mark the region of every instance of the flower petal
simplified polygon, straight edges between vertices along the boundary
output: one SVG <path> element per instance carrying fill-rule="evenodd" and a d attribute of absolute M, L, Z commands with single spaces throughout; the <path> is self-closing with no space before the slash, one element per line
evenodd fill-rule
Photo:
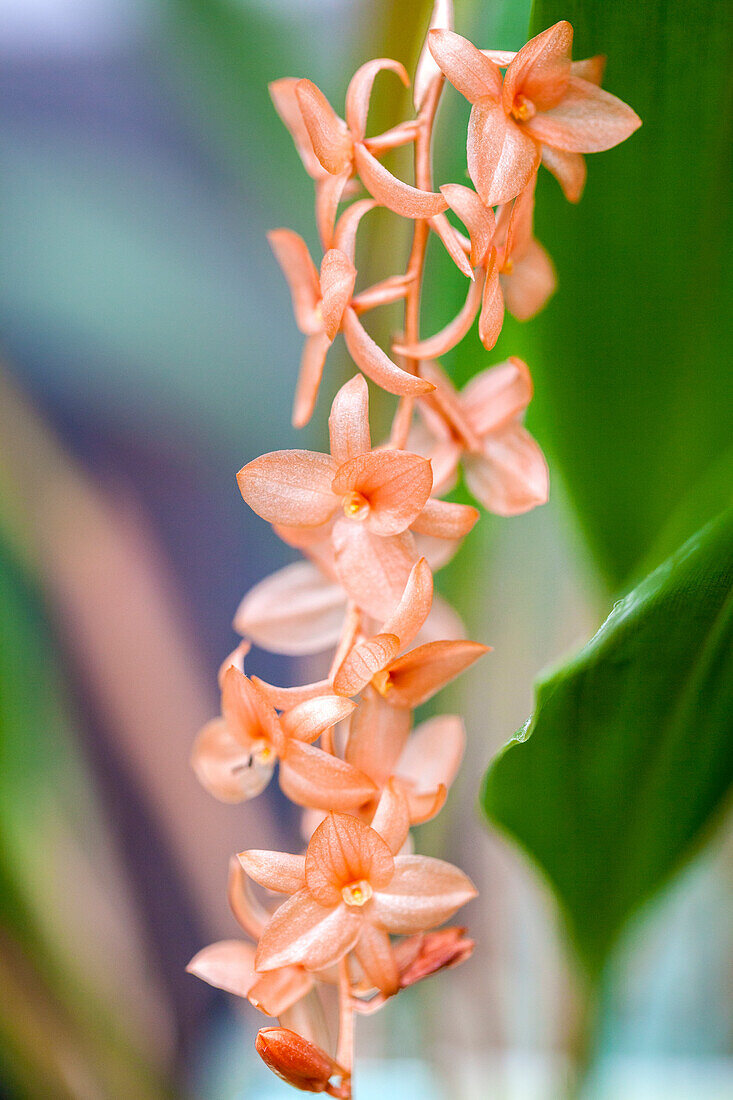
<path fill-rule="evenodd" d="M 318 332 L 306 338 L 303 350 L 293 404 L 292 423 L 295 428 L 303 427 L 309 422 L 314 410 L 327 354 L 332 341 L 325 332 Z"/>
<path fill-rule="evenodd" d="M 472 109 L 468 129 L 467 157 L 469 174 L 483 202 L 488 206 L 506 203 L 518 195 L 527 185 L 540 163 L 539 145 L 505 113 L 502 106 L 485 99 L 477 102 Z"/>
<path fill-rule="evenodd" d="M 504 318 L 504 300 L 500 281 L 496 251 L 492 248 L 490 262 L 488 267 L 483 289 L 482 303 L 478 329 L 481 342 L 487 350 L 491 350 L 495 345 L 500 334 Z"/>
<path fill-rule="evenodd" d="M 372 679 L 376 673 L 385 669 L 398 653 L 400 648 L 400 640 L 394 633 L 381 633 L 355 646 L 346 657 L 334 676 L 334 691 L 339 695 L 349 697 L 358 694 Z"/>
<path fill-rule="evenodd" d="M 429 45 L 429 37 L 426 35 L 415 71 L 413 86 L 413 100 L 415 111 L 419 113 L 433 81 L 441 76 L 441 71 L 432 55 Z M 453 5 L 452 0 L 435 0 L 432 12 L 428 30 L 453 30 Z"/>
<path fill-rule="evenodd" d="M 331 689 L 330 681 L 324 680 L 301 686 L 286 688 L 277 687 L 266 682 L 255 676 L 251 680 L 258 690 L 275 708 L 283 710 L 290 709 L 299 704 L 306 701 L 328 693 Z"/>
<path fill-rule="evenodd" d="M 351 176 L 351 165 L 335 176 L 325 172 L 323 178 L 317 180 L 315 190 L 315 210 L 316 222 L 322 247 L 328 250 L 334 243 L 334 228 L 339 204 L 346 191 L 347 184 Z"/>
<path fill-rule="evenodd" d="M 492 209 L 486 207 L 477 193 L 471 189 L 459 184 L 447 184 L 440 188 L 450 207 L 461 219 L 468 230 L 471 242 L 471 266 L 476 267 L 482 264 L 492 243 L 496 230 L 496 220 Z"/>
<path fill-rule="evenodd" d="M 316 307 L 321 296 L 319 277 L 305 242 L 298 234 L 289 229 L 282 228 L 270 231 L 267 235 L 268 241 L 288 283 L 290 289 L 296 322 L 300 331 L 306 334 L 313 334 L 321 329 L 322 325 L 316 313 Z"/>
<path fill-rule="evenodd" d="M 395 857 L 395 872 L 388 886 L 379 890 L 373 898 L 370 919 L 373 923 L 394 934 L 411 934 L 434 927 L 449 918 L 456 910 L 476 896 L 477 892 L 472 882 L 463 872 L 449 863 L 429 857 L 413 855 Z"/>
<path fill-rule="evenodd" d="M 421 724 L 410 737 L 395 767 L 395 773 L 399 778 L 408 780 L 417 792 L 431 791 L 441 785 L 449 788 L 456 776 L 465 750 L 466 736 L 462 719 L 457 716 L 438 716 Z"/>
<path fill-rule="evenodd" d="M 383 206 L 403 217 L 414 219 L 428 219 L 446 210 L 448 203 L 440 193 L 421 190 L 405 183 L 394 176 L 373 156 L 363 144 L 357 143 L 354 147 L 354 156 L 359 175 L 367 191 Z"/>
<path fill-rule="evenodd" d="M 231 856 L 229 862 L 229 868 L 227 884 L 227 897 L 232 913 L 242 929 L 256 942 L 259 938 L 264 927 L 271 914 L 265 907 L 254 895 L 250 883 L 239 860 L 236 856 Z"/>
<path fill-rule="evenodd" d="M 383 536 L 399 534 L 408 528 L 424 507 L 432 487 L 432 471 L 429 461 L 422 456 L 399 450 L 379 450 L 353 456 L 339 467 L 332 482 L 332 492 L 339 498 L 351 492 L 358 492 L 367 500 L 369 507 L 365 519 L 357 518 L 349 521 L 365 526 L 374 533 Z"/>
<path fill-rule="evenodd" d="M 468 40 L 450 30 L 438 29 L 429 32 L 428 39 L 430 52 L 441 70 L 456 89 L 472 103 L 488 97 L 496 104 L 500 99 L 502 87 L 502 76 L 497 66 Z"/>
<path fill-rule="evenodd" d="M 377 833 L 357 818 L 343 813 L 330 813 L 313 833 L 306 855 L 306 884 L 311 897 L 322 905 L 338 905 L 341 901 L 343 887 L 366 879 L 375 890 L 388 885 L 394 870 L 394 860 L 387 844 Z"/>
<path fill-rule="evenodd" d="M 357 959 L 367 979 L 383 993 L 388 996 L 395 994 L 400 986 L 399 971 L 389 936 L 386 932 L 365 920 L 363 929 L 354 950 Z"/>
<path fill-rule="evenodd" d="M 246 997 L 258 978 L 254 968 L 255 948 L 241 940 L 225 940 L 210 945 L 198 952 L 186 967 L 186 971 L 200 978 L 211 985 L 241 997 Z"/>
<path fill-rule="evenodd" d="M 603 55 L 596 55 L 592 57 L 571 62 L 571 74 L 599 86 L 602 82 L 607 58 Z"/>
<path fill-rule="evenodd" d="M 542 145 L 542 163 L 555 177 L 559 182 L 565 196 L 570 202 L 577 203 L 582 196 L 586 180 L 587 171 L 584 158 L 581 154 L 568 152 L 546 145 Z"/>
<path fill-rule="evenodd" d="M 371 827 L 385 841 L 393 855 L 397 854 L 403 846 L 408 836 L 410 821 L 406 798 L 401 786 L 390 780 L 384 788 L 371 823 Z"/>
<path fill-rule="evenodd" d="M 361 220 L 365 214 L 378 206 L 374 199 L 361 199 L 351 204 L 340 217 L 335 229 L 334 238 L 335 246 L 350 259 L 353 265 L 355 258 L 356 236 Z"/>
<path fill-rule="evenodd" d="M 587 81 L 571 75 L 565 95 L 556 106 L 535 116 L 525 124 L 526 131 L 538 142 L 567 152 L 582 153 L 604 151 L 622 142 L 641 125 L 641 121 L 633 109 L 616 97 Z"/>
<path fill-rule="evenodd" d="M 346 254 L 336 247 L 326 251 L 321 264 L 320 275 L 320 283 L 322 295 L 321 307 L 325 332 L 329 339 L 333 340 L 340 327 L 344 311 L 352 297 L 356 279 L 356 270 Z"/>
<path fill-rule="evenodd" d="M 330 448 L 335 464 L 340 465 L 357 455 L 369 452 L 371 447 L 369 420 L 369 399 L 367 383 L 362 375 L 355 375 L 351 380 L 341 387 L 334 398 L 329 419 Z"/>
<path fill-rule="evenodd" d="M 327 173 L 316 157 L 308 131 L 305 125 L 295 90 L 300 78 L 282 78 L 269 83 L 268 89 L 278 114 L 290 133 L 307 173 L 315 180 L 321 180 Z"/>
<path fill-rule="evenodd" d="M 468 293 L 463 306 L 459 312 L 442 330 L 431 337 L 411 344 L 397 343 L 392 346 L 395 353 L 418 359 L 432 359 L 443 355 L 456 346 L 468 333 L 479 310 L 484 278 L 479 278 L 469 284 Z"/>
<path fill-rule="evenodd" d="M 318 568 L 308 561 L 300 561 L 287 566 L 265 578 L 249 591 L 240 604 L 234 618 L 234 629 L 250 638 L 261 648 L 277 653 L 289 655 L 305 655 L 324 651 L 338 642 L 344 618 L 346 599 L 340 587 L 325 577 Z"/>
<path fill-rule="evenodd" d="M 191 757 L 191 765 L 199 781 L 208 792 L 221 801 L 229 803 L 236 803 L 257 796 L 268 784 L 273 774 L 273 765 L 263 765 L 253 761 L 249 750 L 233 737 L 226 722 L 222 719 L 215 719 L 204 726 L 194 744 Z"/>
<path fill-rule="evenodd" d="M 403 65 L 395 60 L 380 58 L 364 63 L 356 72 L 349 83 L 346 95 L 346 121 L 354 141 L 362 142 L 366 135 L 366 123 L 373 84 L 376 77 L 380 71 L 387 70 L 394 72 L 405 87 L 409 87 L 409 77 Z"/>
<path fill-rule="evenodd" d="M 446 600 L 437 595 L 434 599 L 430 614 L 423 628 L 415 639 L 419 645 L 434 641 L 465 639 L 466 634 L 465 627 L 459 615 Z M 451 545 L 449 540 L 438 539 L 434 542 L 442 546 Z M 419 544 L 432 541 L 425 537 L 419 537 Z M 458 547 L 457 541 L 453 546 Z"/>
<path fill-rule="evenodd" d="M 269 971 L 286 965 L 299 964 L 310 970 L 321 970 L 335 964 L 354 946 L 362 927 L 361 913 L 342 904 L 331 907 L 320 906 L 305 889 L 287 900 L 277 909 L 264 931 L 256 951 L 255 964 L 258 971 Z"/>
<path fill-rule="evenodd" d="M 296 86 L 296 94 L 306 128 L 312 143 L 315 154 L 322 165 L 327 171 L 335 175 L 342 173 L 351 163 L 353 152 L 353 142 L 346 123 L 337 115 L 324 95 L 310 80 L 302 79 Z"/>
<path fill-rule="evenodd" d="M 405 744 L 411 727 L 412 717 L 410 710 L 390 706 L 374 690 L 368 690 L 364 695 L 357 710 L 352 716 L 345 754 L 346 759 L 353 765 L 368 774 L 379 786 L 383 786 L 391 775 Z"/>
<path fill-rule="evenodd" d="M 469 533 L 479 518 L 479 511 L 468 505 L 434 499 L 430 498 L 421 514 L 413 523 L 411 529 L 415 533 L 437 538 L 452 539 L 460 539 Z"/>
<path fill-rule="evenodd" d="M 552 262 L 546 251 L 538 242 L 533 240 L 520 260 L 515 262 L 512 273 L 501 278 L 505 306 L 517 320 L 526 321 L 536 315 L 544 306 L 556 287 L 556 276 Z"/>
<path fill-rule="evenodd" d="M 337 572 L 340 580 L 349 595 L 362 610 L 381 621 L 387 618 L 402 595 L 411 569 L 418 557 L 413 536 L 407 531 L 395 536 L 382 537 L 374 533 L 364 524 L 340 518 L 334 525 L 333 536 Z"/>
<path fill-rule="evenodd" d="M 426 621 L 431 608 L 433 597 L 433 577 L 429 566 L 425 558 L 421 557 L 412 568 L 403 594 L 393 613 L 384 623 L 382 629 L 383 633 L 398 636 L 399 648 L 403 648 L 411 642 Z"/>
<path fill-rule="evenodd" d="M 533 392 L 531 376 L 527 365 L 520 359 L 513 357 L 507 361 L 479 373 L 466 385 L 461 395 L 464 412 L 477 436 L 481 437 L 502 427 L 522 413 L 531 399 Z"/>
<path fill-rule="evenodd" d="M 371 780 L 348 763 L 314 746 L 298 741 L 290 741 L 285 759 L 281 761 L 279 779 L 281 788 L 289 799 L 299 805 L 314 809 L 349 811 L 360 807 L 375 796 L 375 787 Z"/>
<path fill-rule="evenodd" d="M 565 93 L 570 75 L 570 55 L 573 37 L 573 29 L 570 23 L 562 20 L 533 38 L 521 49 L 510 63 L 505 74 L 502 98 L 505 111 L 509 114 L 514 104 L 515 98 L 519 93 L 528 98 L 539 112 L 556 105 Z"/>
<path fill-rule="evenodd" d="M 467 257 L 459 235 L 450 223 L 444 214 L 439 214 L 430 219 L 430 226 L 442 241 L 448 253 L 461 272 L 473 282 L 474 276 L 471 263 Z"/>
<path fill-rule="evenodd" d="M 387 392 L 400 396 L 412 395 L 417 396 L 430 392 L 432 388 L 430 383 L 398 367 L 372 339 L 363 327 L 353 309 L 349 308 L 345 313 L 342 327 L 348 350 L 357 365 L 370 379 Z"/>
<path fill-rule="evenodd" d="M 433 642 L 419 647 L 396 659 L 390 669 L 390 688 L 388 696 L 389 702 L 396 706 L 413 708 L 425 702 L 457 675 L 468 667 L 489 650 L 487 646 L 471 641 L 458 640 Z"/>
<path fill-rule="evenodd" d="M 281 725 L 287 736 L 296 740 L 312 743 L 326 730 L 349 717 L 356 706 L 349 700 L 328 693 L 298 704 L 281 715 Z"/>
<path fill-rule="evenodd" d="M 438 412 L 449 424 L 453 434 L 458 435 L 468 448 L 475 449 L 481 445 L 464 413 L 462 398 L 458 395 L 451 381 L 436 362 L 426 362 L 422 364 L 421 371 L 435 386 L 435 390 L 420 407 L 426 414 L 431 407 L 435 407 Z"/>
<path fill-rule="evenodd" d="M 271 452 L 258 458 L 243 467 L 236 476 L 242 497 L 256 513 L 269 522 L 292 526 L 314 527 L 328 521 L 339 505 L 331 490 L 331 483 L 336 471 L 336 465 L 329 455 L 301 450 Z"/>
<path fill-rule="evenodd" d="M 282 968 L 259 975 L 250 990 L 248 996 L 250 1003 L 268 1016 L 279 1017 L 308 993 L 312 989 L 314 980 L 304 969 L 296 966 Z"/>
<path fill-rule="evenodd" d="M 305 884 L 305 857 L 282 852 L 262 850 L 248 850 L 238 854 L 239 861 L 246 874 L 257 883 L 267 889 L 284 894 L 294 894 L 303 889 Z"/>
<path fill-rule="evenodd" d="M 511 424 L 490 435 L 485 442 L 483 455 L 467 455 L 464 460 L 465 479 L 470 492 L 490 511 L 498 515 L 509 516 L 520 514 L 546 502 L 549 494 L 549 480 L 547 466 L 540 447 L 521 425 Z"/>
<path fill-rule="evenodd" d="M 222 713 L 233 736 L 249 751 L 254 741 L 264 738 L 277 750 L 281 747 L 282 735 L 278 719 L 273 708 L 259 692 L 243 672 L 234 665 L 230 665 L 223 674 L 221 683 L 222 691 Z"/>

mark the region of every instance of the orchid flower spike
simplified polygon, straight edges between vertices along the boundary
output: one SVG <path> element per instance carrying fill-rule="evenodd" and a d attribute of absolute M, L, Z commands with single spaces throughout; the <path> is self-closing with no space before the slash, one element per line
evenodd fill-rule
<path fill-rule="evenodd" d="M 539 166 L 546 148 L 557 174 L 578 175 L 577 160 L 572 159 L 563 171 L 560 162 L 580 154 L 606 150 L 622 142 L 642 124 L 631 107 L 571 70 L 572 26 L 562 20 L 528 42 L 509 62 L 503 80 L 498 64 L 468 41 L 450 30 L 430 31 L 430 51 L 446 77 L 472 104 L 467 149 L 469 175 L 487 207 L 508 202 L 524 191 Z"/>

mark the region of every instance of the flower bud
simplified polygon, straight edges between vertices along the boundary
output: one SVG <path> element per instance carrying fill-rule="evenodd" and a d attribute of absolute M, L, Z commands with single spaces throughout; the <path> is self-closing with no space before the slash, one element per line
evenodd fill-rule
<path fill-rule="evenodd" d="M 411 937 L 402 942 L 396 949 L 400 974 L 400 988 L 406 988 L 443 969 L 458 965 L 471 955 L 475 946 L 474 941 L 465 937 L 466 928 L 452 927 Z"/>
<path fill-rule="evenodd" d="M 256 1050 L 265 1063 L 273 1072 L 287 1083 L 303 1091 L 328 1094 L 337 1097 L 343 1094 L 339 1086 L 332 1086 L 330 1080 L 332 1076 L 347 1077 L 346 1072 L 321 1049 L 294 1031 L 280 1027 L 260 1029 L 255 1042 Z"/>

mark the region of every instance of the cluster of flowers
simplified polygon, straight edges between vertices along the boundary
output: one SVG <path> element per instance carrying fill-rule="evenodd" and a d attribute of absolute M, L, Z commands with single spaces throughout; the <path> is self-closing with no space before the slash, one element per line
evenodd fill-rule
<path fill-rule="evenodd" d="M 541 162 L 554 174 L 571 202 L 579 200 L 586 175 L 582 153 L 610 148 L 635 130 L 640 121 L 630 108 L 601 89 L 602 58 L 571 62 L 572 27 L 563 21 L 531 40 L 517 55 L 480 50 L 452 30 L 451 4 L 438 0 L 414 81 L 415 118 L 371 139 L 365 133 L 373 79 L 385 68 L 409 83 L 402 65 L 384 58 L 362 65 L 348 87 L 344 120 L 310 80 L 284 79 L 270 86 L 273 100 L 315 185 L 317 222 L 324 253 L 317 270 L 301 237 L 286 228 L 271 232 L 270 241 L 290 287 L 296 320 L 306 338 L 292 419 L 299 427 L 312 415 L 328 349 L 339 331 L 360 371 L 336 393 L 329 419 L 330 453 L 279 451 L 256 458 L 238 473 L 243 500 L 306 558 L 259 583 L 243 600 L 234 622 L 245 640 L 220 670 L 222 715 L 203 728 L 194 747 L 193 765 L 204 787 L 225 802 L 251 798 L 264 790 L 277 765 L 281 790 L 304 811 L 305 855 L 249 850 L 231 862 L 229 896 L 234 915 L 251 940 L 222 941 L 199 952 L 188 969 L 207 981 L 247 999 L 281 1025 L 259 1031 L 256 1048 L 272 1070 L 300 1089 L 350 1097 L 354 1013 L 372 1012 L 405 987 L 469 956 L 473 946 L 462 928 L 436 929 L 476 894 L 466 874 L 444 861 L 412 853 L 409 828 L 438 814 L 460 763 L 466 734 L 459 716 L 435 717 L 413 729 L 413 712 L 488 649 L 465 638 L 455 612 L 433 595 L 433 571 L 449 560 L 480 515 L 474 507 L 444 500 L 462 462 L 466 485 L 480 504 L 502 516 L 521 513 L 548 499 L 547 469 L 540 448 L 520 423 L 533 390 L 527 366 L 516 358 L 481 372 L 458 394 L 435 360 L 461 340 L 479 313 L 479 338 L 487 350 L 496 344 L 506 309 L 523 320 L 543 306 L 556 285 L 551 261 L 533 236 L 534 187 Z M 414 221 L 413 243 L 407 271 L 356 293 L 356 240 L 362 218 L 378 205 Z M 432 127 L 445 78 L 472 103 L 466 160 L 475 191 L 457 183 L 433 190 L 431 160 Z M 418 337 L 419 303 L 427 241 L 433 231 L 470 283 L 465 306 L 448 326 L 428 340 Z M 252 642 L 274 652 L 301 655 L 334 650 L 326 680 L 283 689 L 245 674 L 243 661 Z M 403 299 L 405 330 L 388 355 L 373 341 L 360 320 L 371 308 Z M 372 447 L 366 377 L 400 399 L 388 442 Z M 415 187 L 395 178 L 378 159 L 389 150 L 412 142 L 415 154 Z M 336 1048 L 324 1037 L 322 1002 L 317 994 L 330 984 L 338 990 L 339 1036 Z M 445 216 L 449 208 L 465 226 L 466 235 Z M 257 897 L 252 881 L 269 893 Z"/>

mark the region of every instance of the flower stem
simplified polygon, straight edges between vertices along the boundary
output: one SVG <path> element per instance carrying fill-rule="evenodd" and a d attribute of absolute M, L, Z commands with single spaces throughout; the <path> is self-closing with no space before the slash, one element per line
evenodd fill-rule
<path fill-rule="evenodd" d="M 345 1100 L 349 1100 L 352 1096 L 351 1076 L 353 1067 L 354 1051 L 354 1013 L 352 1003 L 351 986 L 347 958 L 345 957 L 339 961 L 339 1031 L 336 1060 L 343 1069 L 347 1072 L 348 1076 L 342 1083 Z"/>

